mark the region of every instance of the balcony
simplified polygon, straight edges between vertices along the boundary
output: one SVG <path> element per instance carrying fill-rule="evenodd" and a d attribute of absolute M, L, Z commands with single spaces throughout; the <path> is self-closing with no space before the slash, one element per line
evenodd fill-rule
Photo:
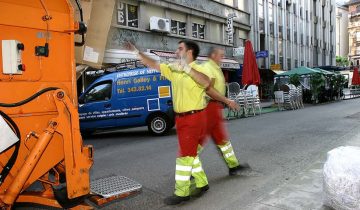
<path fill-rule="evenodd" d="M 350 13 L 350 18 L 351 18 L 355 17 L 360 16 L 360 11 L 355 11 Z"/>

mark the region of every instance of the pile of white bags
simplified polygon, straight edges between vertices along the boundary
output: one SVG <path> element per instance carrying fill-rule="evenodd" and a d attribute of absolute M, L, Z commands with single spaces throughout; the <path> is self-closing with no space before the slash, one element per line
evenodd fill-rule
<path fill-rule="evenodd" d="M 324 166 L 323 176 L 324 190 L 324 204 L 337 210 L 360 210 L 360 147 L 347 146 L 345 147 L 339 147 L 329 151 L 327 156 L 327 160 Z"/>

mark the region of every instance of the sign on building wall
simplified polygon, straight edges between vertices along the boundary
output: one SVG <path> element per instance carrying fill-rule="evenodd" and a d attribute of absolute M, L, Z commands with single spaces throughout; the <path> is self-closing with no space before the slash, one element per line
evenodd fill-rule
<path fill-rule="evenodd" d="M 267 50 L 263 51 L 259 51 L 254 54 L 256 54 L 256 58 L 265 58 L 269 56 L 269 54 Z"/>
<path fill-rule="evenodd" d="M 270 67 L 271 70 L 281 70 L 281 64 L 272 64 Z"/>
<path fill-rule="evenodd" d="M 233 18 L 237 16 L 236 15 L 235 13 L 232 13 L 228 15 L 227 22 L 227 31 L 226 29 L 227 35 L 227 43 L 229 44 L 233 44 L 233 35 L 234 31 L 233 26 Z"/>
<path fill-rule="evenodd" d="M 121 2 L 119 2 L 118 5 L 118 24 L 121 25 L 125 26 L 127 25 L 126 10 L 126 4 Z"/>
<path fill-rule="evenodd" d="M 127 4 L 129 5 L 127 5 L 128 9 L 128 26 L 137 28 L 138 26 L 138 13 L 137 6 Z"/>
<path fill-rule="evenodd" d="M 120 1 L 118 1 L 117 12 L 117 22 L 119 25 L 132 27 L 137 28 L 138 28 L 138 7 L 134 5 L 124 3 Z"/>
<path fill-rule="evenodd" d="M 237 47 L 239 48 L 233 48 L 233 56 L 243 56 L 244 54 L 244 49 L 246 48 L 242 47 Z"/>

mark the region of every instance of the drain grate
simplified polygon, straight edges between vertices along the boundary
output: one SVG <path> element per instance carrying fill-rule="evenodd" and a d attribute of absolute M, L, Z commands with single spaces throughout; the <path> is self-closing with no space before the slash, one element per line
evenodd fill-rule
<path fill-rule="evenodd" d="M 116 196 L 125 193 L 127 193 L 141 190 L 142 186 L 142 185 L 133 180 L 123 176 L 114 176 L 105 178 L 95 180 L 90 183 L 92 193 L 100 195 L 106 198 L 108 198 L 112 196 Z"/>

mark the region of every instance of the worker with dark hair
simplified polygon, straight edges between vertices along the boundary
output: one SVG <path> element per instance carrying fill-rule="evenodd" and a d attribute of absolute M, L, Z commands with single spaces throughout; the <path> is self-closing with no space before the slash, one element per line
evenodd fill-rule
<path fill-rule="evenodd" d="M 207 102 L 205 98 L 206 93 L 215 99 L 223 102 L 233 109 L 239 109 L 238 105 L 233 101 L 226 98 L 217 92 L 214 88 L 210 86 L 210 79 L 206 75 L 204 69 L 199 65 L 195 61 L 199 53 L 199 46 L 194 42 L 185 40 L 179 42 L 176 52 L 177 61 L 167 64 L 160 64 L 144 54 L 140 52 L 130 43 L 126 44 L 127 49 L 136 52 L 143 63 L 147 66 L 161 72 L 162 76 L 171 81 L 174 110 L 176 114 L 176 126 L 178 138 L 179 150 L 178 156 L 176 160 L 175 181 L 175 191 L 173 195 L 165 199 L 164 202 L 169 205 L 175 205 L 190 199 L 190 178 L 193 173 L 194 175 L 197 191 L 201 194 L 209 189 L 207 178 L 205 173 L 202 168 L 201 163 L 197 155 L 197 147 L 202 142 L 206 135 L 206 112 L 203 110 L 207 107 Z"/>

